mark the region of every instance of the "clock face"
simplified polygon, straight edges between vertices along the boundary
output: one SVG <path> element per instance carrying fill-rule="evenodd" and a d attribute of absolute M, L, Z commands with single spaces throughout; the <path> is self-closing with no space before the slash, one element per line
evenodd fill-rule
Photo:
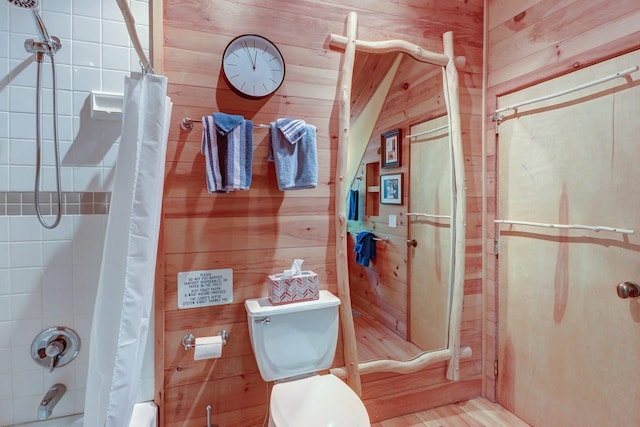
<path fill-rule="evenodd" d="M 284 80 L 285 70 L 285 65 L 283 57 L 275 45 L 263 37 L 256 35 L 241 35 L 230 42 L 223 54 L 223 73 L 230 86 L 241 94 L 253 98 L 260 98 L 270 95 L 278 89 Z"/>

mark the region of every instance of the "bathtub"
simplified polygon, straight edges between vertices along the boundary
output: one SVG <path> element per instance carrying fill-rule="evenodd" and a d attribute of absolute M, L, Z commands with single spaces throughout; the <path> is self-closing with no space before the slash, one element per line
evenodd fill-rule
<path fill-rule="evenodd" d="M 152 402 L 144 402 L 135 404 L 131 421 L 128 427 L 157 427 L 157 406 Z M 45 421 L 41 421 L 25 424 L 20 424 L 19 427 L 83 427 L 83 415 L 81 414 L 75 415 L 50 419 Z"/>

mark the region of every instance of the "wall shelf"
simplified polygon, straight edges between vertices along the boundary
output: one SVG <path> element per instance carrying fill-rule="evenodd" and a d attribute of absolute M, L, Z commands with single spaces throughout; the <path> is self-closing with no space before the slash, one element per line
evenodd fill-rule
<path fill-rule="evenodd" d="M 379 182 L 380 178 L 380 166 L 379 162 L 374 162 L 370 163 L 367 163 L 365 168 L 366 178 L 365 214 L 368 216 L 379 216 L 380 192 Z"/>

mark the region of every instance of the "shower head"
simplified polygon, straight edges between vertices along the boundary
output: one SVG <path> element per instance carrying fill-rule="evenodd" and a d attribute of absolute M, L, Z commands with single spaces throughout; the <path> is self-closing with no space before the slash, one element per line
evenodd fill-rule
<path fill-rule="evenodd" d="M 17 7 L 31 9 L 33 16 L 36 29 L 40 37 L 41 41 L 45 42 L 49 42 L 51 39 L 42 19 L 39 12 L 39 0 L 6 0 L 11 4 Z"/>
<path fill-rule="evenodd" d="M 32 9 L 37 7 L 38 5 L 38 1 L 36 0 L 8 0 L 8 2 L 18 7 Z"/>

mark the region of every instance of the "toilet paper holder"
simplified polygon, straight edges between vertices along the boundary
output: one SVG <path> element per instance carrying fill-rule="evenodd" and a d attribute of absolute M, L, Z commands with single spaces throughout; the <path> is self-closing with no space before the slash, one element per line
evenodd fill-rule
<path fill-rule="evenodd" d="M 190 350 L 196 348 L 195 342 L 196 338 L 193 334 L 189 333 L 190 334 L 185 334 L 182 338 L 181 342 L 185 350 Z M 229 336 L 228 330 L 221 330 L 218 335 L 220 335 L 222 339 L 222 345 L 226 347 Z"/>

